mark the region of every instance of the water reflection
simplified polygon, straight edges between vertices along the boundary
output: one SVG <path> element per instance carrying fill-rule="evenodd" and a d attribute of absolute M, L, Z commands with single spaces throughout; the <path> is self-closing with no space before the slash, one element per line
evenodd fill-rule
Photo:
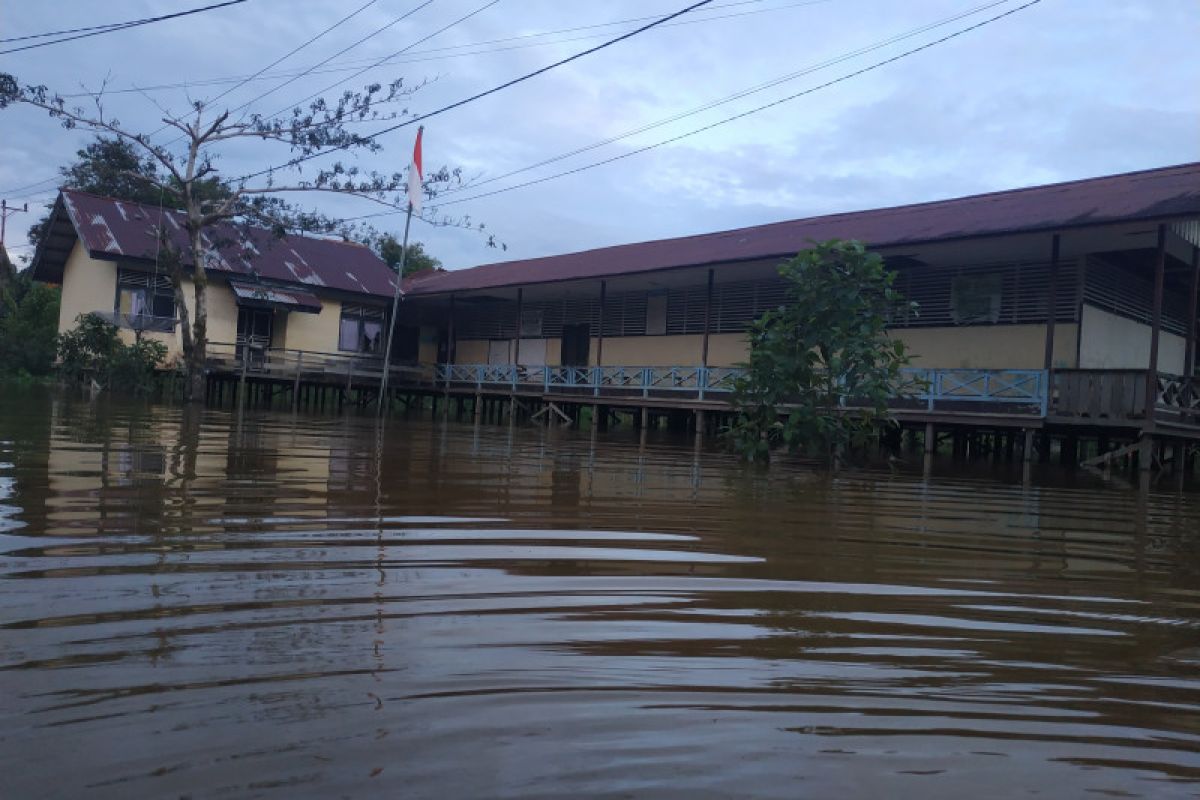
<path fill-rule="evenodd" d="M 884 796 L 1043 795 L 1193 796 L 1200 781 L 1200 598 L 1196 576 L 1200 506 L 1191 495 L 1134 492 L 1097 478 L 977 472 L 939 463 L 926 480 L 920 463 L 884 473 L 848 473 L 831 480 L 799 469 L 747 472 L 689 438 L 405 420 L 204 412 L 7 395 L 0 416 L 0 796 L 300 795 L 507 796 Z"/>

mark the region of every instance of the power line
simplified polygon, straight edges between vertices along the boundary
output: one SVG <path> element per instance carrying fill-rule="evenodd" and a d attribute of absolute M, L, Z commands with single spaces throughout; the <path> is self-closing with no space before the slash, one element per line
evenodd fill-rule
<path fill-rule="evenodd" d="M 437 205 L 446 206 L 476 200 L 535 185 L 589 170 L 631 157 L 681 140 L 783 104 L 864 74 L 954 39 L 1010 16 L 1038 3 L 1042 0 L 1030 0 L 1022 5 L 906 51 L 818 85 L 661 141 L 575 168 L 492 191 L 448 201 Z M 341 221 L 346 222 L 391 215 L 403 211 L 401 207 L 393 204 L 397 210 L 346 218 Z"/>
<path fill-rule="evenodd" d="M 425 114 L 416 116 L 403 122 L 383 129 L 364 138 L 371 140 L 383 135 L 454 109 L 488 96 L 623 41 L 712 2 L 712 0 L 701 0 L 680 10 L 634 30 L 541 68 Z M 282 169 L 294 167 L 300 164 L 345 148 L 335 147 L 327 150 L 319 151 L 294 159 L 283 165 L 271 167 L 233 179 L 232 183 L 237 183 Z"/>
<path fill-rule="evenodd" d="M 533 47 L 564 44 L 609 35 L 603 33 L 571 38 L 532 43 L 510 47 L 475 50 L 438 56 L 432 54 L 557 35 L 650 20 L 655 17 L 637 17 L 600 23 L 456 45 L 432 48 L 411 52 L 412 56 L 431 56 L 427 58 L 411 58 L 396 62 L 376 62 L 377 67 L 392 63 L 407 64 L 502 52 Z M 106 90 L 107 94 L 140 93 L 194 88 L 255 80 L 265 80 L 289 77 L 295 73 L 279 72 L 271 75 L 235 76 Z M 804 0 L 781 6 L 756 9 L 749 11 L 679 21 L 661 26 L 668 27 L 705 23 L 738 17 L 787 10 L 798 7 L 827 3 L 833 0 Z M 330 68 L 305 70 L 305 74 L 318 75 L 352 71 L 365 61 L 331 62 Z M 712 11 L 765 2 L 767 0 L 739 0 L 711 6 L 704 11 Z M 92 97 L 93 93 L 78 92 L 60 95 L 65 98 Z"/>
<path fill-rule="evenodd" d="M 15 37 L 0 38 L 0 43 L 23 41 L 40 38 L 44 38 L 82 32 L 122 27 L 131 24 L 128 22 L 123 22 L 119 23 L 111 23 L 100 25 L 61 30 Z"/>
<path fill-rule="evenodd" d="M 475 190 L 480 187 L 572 157 L 663 126 L 785 83 L 929 31 L 1010 2 L 1012 0 L 995 0 L 963 12 L 938 20 L 842 54 L 793 72 L 750 87 L 671 116 L 578 148 L 478 182 L 469 187 L 448 190 L 445 194 L 453 194 Z"/>
<path fill-rule="evenodd" d="M 248 76 L 210 100 L 205 103 L 210 104 L 234 91 L 313 43 L 337 28 L 377 2 L 379 0 L 369 0 L 366 3 L 315 35 L 252 75 Z M 166 123 L 149 135 L 154 136 L 171 126 Z M 184 138 L 182 134 L 173 139 L 167 144 L 171 144 Z"/>
<path fill-rule="evenodd" d="M 380 0 L 369 0 L 367 2 L 287 53 L 251 75 L 244 78 L 231 87 L 206 102 L 210 105 L 249 82 L 261 76 L 266 72 L 315 42 L 379 1 Z"/>
<path fill-rule="evenodd" d="M 218 9 L 247 2 L 247 0 L 226 0 L 225 2 L 160 16 L 141 19 L 125 23 L 120 23 L 98 30 L 80 33 L 75 35 L 49 41 L 35 43 L 0 51 L 0 55 L 8 54 L 43 47 L 53 45 L 141 26 Z"/>
<path fill-rule="evenodd" d="M 329 57 L 319 62 L 303 72 L 299 73 L 271 89 L 255 97 L 232 110 L 234 112 L 242 110 L 310 73 L 313 70 L 328 63 L 337 57 L 362 44 L 372 38 L 380 34 L 429 5 L 434 1 L 426 0 L 415 7 L 361 38 Z"/>
<path fill-rule="evenodd" d="M 444 32 L 481 13 L 492 6 L 496 5 L 501 0 L 490 0 L 490 1 L 433 32 L 359 70 L 352 75 L 333 83 L 328 86 L 297 101 L 273 113 L 265 118 L 269 120 L 307 101 L 324 94 L 330 90 L 384 64 L 390 59 L 399 55 L 424 42 L 428 41 Z"/>

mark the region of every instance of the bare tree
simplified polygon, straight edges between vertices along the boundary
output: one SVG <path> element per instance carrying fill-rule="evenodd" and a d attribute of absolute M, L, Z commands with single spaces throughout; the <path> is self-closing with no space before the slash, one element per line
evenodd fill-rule
<path fill-rule="evenodd" d="M 331 102 L 321 98 L 281 119 L 276 115 L 242 114 L 210 108 L 203 102 L 193 102 L 186 114 L 175 114 L 160 106 L 163 126 L 178 134 L 163 145 L 152 140 L 152 135 L 132 130 L 105 113 L 102 89 L 92 93 L 93 107 L 74 107 L 44 86 L 23 86 L 11 75 L 0 72 L 0 109 L 18 103 L 41 109 L 65 126 L 117 137 L 145 152 L 162 170 L 155 178 L 134 172 L 129 176 L 151 182 L 173 206 L 183 210 L 188 245 L 182 252 L 164 235 L 161 259 L 166 265 L 174 286 L 180 321 L 187 401 L 202 400 L 207 351 L 208 269 L 218 243 L 217 226 L 244 224 L 265 226 L 281 234 L 292 230 L 350 233 L 343 222 L 296 207 L 281 195 L 293 192 L 326 192 L 363 198 L 389 206 L 401 207 L 405 174 L 366 172 L 340 161 L 316 170 L 310 178 L 279 182 L 276 173 L 300 176 L 299 165 L 317 154 L 329 152 L 376 152 L 382 147 L 374 138 L 350 130 L 352 124 L 406 116 L 408 111 L 380 112 L 379 105 L 404 101 L 413 93 L 399 80 L 389 84 L 372 84 L 357 92 L 347 91 Z M 281 166 L 252 176 L 225 178 L 214 164 L 221 148 L 239 139 L 269 142 L 288 154 Z M 461 184 L 460 171 L 443 168 L 426 176 L 425 193 L 433 198 L 447 186 Z M 184 286 L 190 260 L 194 314 L 189 314 Z M 434 222 L 483 229 L 467 220 L 442 219 Z"/>

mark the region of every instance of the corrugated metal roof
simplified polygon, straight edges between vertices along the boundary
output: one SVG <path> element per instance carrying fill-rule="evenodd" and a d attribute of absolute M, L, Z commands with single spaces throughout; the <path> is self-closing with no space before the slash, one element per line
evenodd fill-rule
<path fill-rule="evenodd" d="M 283 306 L 296 310 L 317 313 L 321 310 L 322 304 L 317 296 L 309 292 L 293 291 L 287 291 L 268 286 L 230 282 L 230 287 L 237 298 L 260 303 Z"/>
<path fill-rule="evenodd" d="M 256 277 L 276 282 L 319 287 L 390 298 L 394 291 L 394 273 L 370 248 L 353 243 L 291 235 L 280 237 L 262 228 L 247 229 L 228 224 L 217 226 L 205 236 L 205 243 L 210 249 L 209 269 L 224 275 Z M 157 248 L 156 232 L 159 225 L 160 208 L 63 189 L 60 199 L 84 247 L 94 255 L 103 254 L 154 260 Z M 162 222 L 172 241 L 184 255 L 185 264 L 191 265 L 183 212 L 166 210 Z"/>
<path fill-rule="evenodd" d="M 430 275 L 405 283 L 410 294 L 432 294 L 545 282 L 608 277 L 679 267 L 788 256 L 808 247 L 810 240 L 858 239 L 877 247 L 1066 228 L 1144 219 L 1168 219 L 1200 214 L 1200 162 L 1164 168 L 911 205 L 810 218 L 708 234 L 616 246 L 549 257 L 494 264 Z"/>

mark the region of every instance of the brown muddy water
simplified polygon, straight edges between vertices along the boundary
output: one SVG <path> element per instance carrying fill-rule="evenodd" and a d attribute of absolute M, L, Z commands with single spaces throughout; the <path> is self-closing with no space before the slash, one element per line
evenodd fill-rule
<path fill-rule="evenodd" d="M 749 473 L 719 452 L 662 434 L 641 447 L 634 433 L 605 435 L 393 419 L 381 433 L 373 419 L 214 411 L 186 419 L 177 408 L 80 401 L 4 388 L 0 404 L 0 797 L 139 797 L 1191 797 L 1200 790 L 1200 498 L 1167 490 L 1145 494 L 1089 476 L 960 473 L 943 463 L 928 480 L 917 470 L 845 473 L 831 481 L 796 467 Z"/>

